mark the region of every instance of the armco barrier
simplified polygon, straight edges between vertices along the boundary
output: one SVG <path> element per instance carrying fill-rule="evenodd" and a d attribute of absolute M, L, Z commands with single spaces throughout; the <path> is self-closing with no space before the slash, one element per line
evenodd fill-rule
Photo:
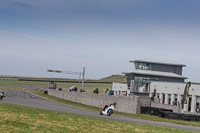
<path fill-rule="evenodd" d="M 133 96 L 129 97 L 123 96 L 115 96 L 104 94 L 98 94 L 87 92 L 81 92 L 83 93 L 77 92 L 61 91 L 50 89 L 48 91 L 48 95 L 54 96 L 60 98 L 75 102 L 81 103 L 83 104 L 92 106 L 102 108 L 105 106 L 103 105 L 108 105 L 114 102 L 117 102 L 116 111 L 120 112 L 129 113 L 135 114 L 140 113 L 141 106 L 150 106 L 151 99 L 149 98 L 151 97 L 145 97 Z"/>
<path fill-rule="evenodd" d="M 176 113 L 171 110 L 160 108 L 150 107 L 146 107 L 142 106 L 141 109 L 141 113 L 146 114 L 158 116 L 164 118 L 171 119 L 180 120 L 191 121 L 195 121 L 200 122 L 200 115 L 190 114 Z"/>
<path fill-rule="evenodd" d="M 151 105 L 151 107 L 160 108 L 169 109 L 170 110 L 174 110 L 172 111 L 178 113 L 179 111 L 179 106 L 173 105 L 164 104 L 152 102 Z"/>
<path fill-rule="evenodd" d="M 153 115 L 161 117 L 163 117 L 163 112 L 174 112 L 172 110 L 168 109 L 161 108 L 149 107 L 151 106 L 147 107 L 149 106 L 145 107 L 142 106 L 141 109 L 141 113 L 146 114 Z"/>

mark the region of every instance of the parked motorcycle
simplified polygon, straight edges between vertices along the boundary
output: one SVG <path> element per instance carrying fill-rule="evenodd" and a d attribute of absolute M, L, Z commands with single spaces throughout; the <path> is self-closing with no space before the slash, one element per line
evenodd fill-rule
<path fill-rule="evenodd" d="M 6 93 L 2 92 L 0 94 L 0 100 L 4 99 L 2 98 L 5 97 L 5 94 Z"/>
<path fill-rule="evenodd" d="M 101 110 L 100 115 L 105 115 L 110 116 L 113 112 L 114 111 L 116 106 L 116 102 L 113 103 L 109 105 L 111 106 L 105 105 L 103 109 Z"/>

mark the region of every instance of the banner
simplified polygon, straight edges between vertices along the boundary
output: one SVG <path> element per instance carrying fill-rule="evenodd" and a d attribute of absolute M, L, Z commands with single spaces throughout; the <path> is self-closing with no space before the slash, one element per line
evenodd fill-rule
<path fill-rule="evenodd" d="M 183 107 L 185 103 L 186 105 L 187 103 L 187 102 L 189 91 L 189 87 L 191 86 L 191 82 L 188 82 L 185 87 L 185 89 L 183 97 Z"/>

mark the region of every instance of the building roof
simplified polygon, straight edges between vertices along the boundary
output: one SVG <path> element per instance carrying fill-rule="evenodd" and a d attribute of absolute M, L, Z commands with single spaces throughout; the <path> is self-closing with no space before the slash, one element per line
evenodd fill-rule
<path fill-rule="evenodd" d="M 188 78 L 174 73 L 166 72 L 154 71 L 148 70 L 144 70 L 136 69 L 136 70 L 125 72 L 121 72 L 124 74 L 131 74 L 146 75 L 155 76 L 166 77 L 179 78 L 186 79 Z"/>
<path fill-rule="evenodd" d="M 185 67 L 187 66 L 183 64 L 179 64 L 170 62 L 161 61 L 151 60 L 133 60 L 129 62 L 135 62 L 133 63 L 138 62 L 149 63 L 158 64 L 171 65 L 177 66 L 181 66 Z"/>

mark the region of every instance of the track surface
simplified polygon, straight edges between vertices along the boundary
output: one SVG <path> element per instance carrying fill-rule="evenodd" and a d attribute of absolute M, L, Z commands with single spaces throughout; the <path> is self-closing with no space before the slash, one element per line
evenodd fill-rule
<path fill-rule="evenodd" d="M 175 124 L 168 123 L 158 122 L 147 120 L 138 119 L 125 117 L 120 116 L 112 115 L 110 117 L 103 115 L 104 116 L 99 115 L 99 112 L 90 111 L 74 107 L 64 104 L 49 100 L 39 96 L 32 94 L 28 92 L 23 91 L 11 90 L 1 90 L 5 92 L 6 96 L 3 100 L 0 100 L 0 103 L 11 104 L 15 105 L 19 105 L 28 107 L 35 108 L 43 109 L 58 112 L 67 113 L 80 115 L 105 119 L 121 121 L 133 123 L 137 123 L 144 124 L 153 125 L 157 126 L 174 128 L 187 130 L 200 132 L 200 127 L 196 127 L 183 125 Z"/>

